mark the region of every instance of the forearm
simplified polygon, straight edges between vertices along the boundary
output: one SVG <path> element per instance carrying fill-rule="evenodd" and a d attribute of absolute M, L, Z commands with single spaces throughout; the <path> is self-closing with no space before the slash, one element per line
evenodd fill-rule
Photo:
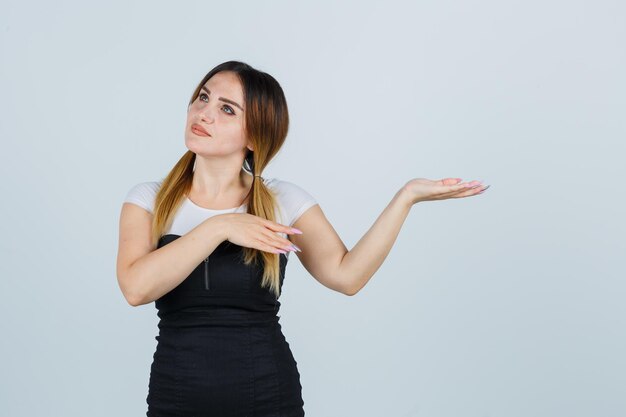
<path fill-rule="evenodd" d="M 133 305 L 140 305 L 149 303 L 159 298 L 179 285 L 219 244 L 225 240 L 224 230 L 222 220 L 219 215 L 209 218 L 184 235 L 164 246 L 155 250 L 140 258 L 131 265 L 129 272 L 130 290 L 134 301 Z"/>
<path fill-rule="evenodd" d="M 352 249 L 345 254 L 340 264 L 338 276 L 345 280 L 349 294 L 354 294 L 364 287 L 381 265 L 389 253 L 412 206 L 402 189 L 393 198 L 372 226 Z"/>

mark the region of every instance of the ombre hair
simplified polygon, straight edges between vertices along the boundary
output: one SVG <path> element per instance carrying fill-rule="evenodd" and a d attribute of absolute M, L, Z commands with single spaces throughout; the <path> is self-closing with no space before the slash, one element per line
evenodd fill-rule
<path fill-rule="evenodd" d="M 277 153 L 285 141 L 289 125 L 288 109 L 285 96 L 279 83 L 270 75 L 256 69 L 245 63 L 237 61 L 228 61 L 216 66 L 208 72 L 196 87 L 189 102 L 189 106 L 196 100 L 204 84 L 215 74 L 222 71 L 230 71 L 237 75 L 242 85 L 244 105 L 244 135 L 250 142 L 254 151 L 247 150 L 242 168 L 253 175 L 252 186 L 248 194 L 247 213 L 275 222 L 275 211 L 278 206 L 274 193 L 261 181 L 257 180 L 263 170 Z M 191 189 L 196 155 L 193 151 L 187 151 L 179 160 L 164 179 L 156 195 L 152 227 L 152 243 L 155 248 L 163 232 L 169 228 L 176 213 Z M 245 264 L 263 262 L 264 270 L 261 286 L 268 287 L 278 298 L 280 294 L 280 255 L 243 246 L 243 259 Z"/>

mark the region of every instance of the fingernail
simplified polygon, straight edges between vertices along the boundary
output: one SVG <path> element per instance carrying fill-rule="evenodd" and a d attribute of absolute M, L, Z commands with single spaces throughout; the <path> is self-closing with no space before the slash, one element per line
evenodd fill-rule
<path fill-rule="evenodd" d="M 298 229 L 294 228 L 291 228 L 294 233 L 298 234 L 302 234 L 303 232 Z"/>
<path fill-rule="evenodd" d="M 292 247 L 297 251 L 301 252 L 301 249 L 297 246 L 294 244 L 292 244 L 291 247 Z"/>

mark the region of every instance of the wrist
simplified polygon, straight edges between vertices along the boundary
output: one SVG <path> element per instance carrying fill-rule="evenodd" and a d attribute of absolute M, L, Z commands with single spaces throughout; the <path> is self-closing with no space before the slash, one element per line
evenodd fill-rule
<path fill-rule="evenodd" d="M 228 213 L 224 214 L 221 214 L 213 216 L 206 220 L 207 225 L 207 229 L 209 229 L 211 233 L 216 234 L 219 236 L 221 242 L 228 240 L 228 227 L 227 216 L 230 214 Z"/>
<path fill-rule="evenodd" d="M 404 187 L 402 187 L 396 194 L 394 198 L 400 202 L 400 204 L 404 205 L 405 207 L 410 209 L 417 202 L 412 199 L 410 194 L 408 190 Z"/>

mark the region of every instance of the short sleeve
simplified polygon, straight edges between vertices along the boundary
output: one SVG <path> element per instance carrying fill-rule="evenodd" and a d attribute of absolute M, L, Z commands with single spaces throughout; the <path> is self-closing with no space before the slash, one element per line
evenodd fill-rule
<path fill-rule="evenodd" d="M 279 200 L 284 217 L 283 224 L 287 225 L 291 227 L 300 217 L 305 212 L 310 208 L 318 203 L 315 197 L 299 185 L 288 181 L 273 179 L 272 184 L 271 184 L 278 195 Z"/>
<path fill-rule="evenodd" d="M 155 198 L 159 188 L 159 182 L 144 182 L 134 185 L 127 193 L 124 202 L 132 203 L 141 207 L 151 213 L 153 213 L 154 204 Z"/>

